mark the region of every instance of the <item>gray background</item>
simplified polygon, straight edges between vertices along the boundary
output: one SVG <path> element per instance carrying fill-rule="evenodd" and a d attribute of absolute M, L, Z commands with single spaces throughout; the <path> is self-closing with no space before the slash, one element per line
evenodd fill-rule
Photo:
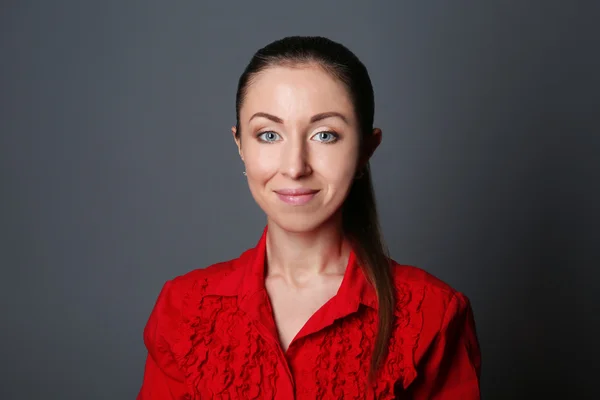
<path fill-rule="evenodd" d="M 173 1 L 3 1 L 0 10 L 0 294 L 2 303 L 0 393 L 1 399 L 133 399 L 141 383 L 145 353 L 141 332 L 163 282 L 179 274 L 236 256 L 258 240 L 265 218 L 250 196 L 229 129 L 234 123 L 234 100 L 236 81 L 253 52 L 268 42 L 290 34 L 325 35 L 350 47 L 369 68 L 376 91 L 376 125 L 384 129 L 384 142 L 373 158 L 374 179 L 386 238 L 395 260 L 425 268 L 471 297 L 484 358 L 482 388 L 485 399 L 550 398 L 592 398 L 596 376 L 597 298 L 599 173 L 598 80 L 600 40 L 598 2 L 452 1 L 386 2 L 270 1 L 233 2 Z"/>

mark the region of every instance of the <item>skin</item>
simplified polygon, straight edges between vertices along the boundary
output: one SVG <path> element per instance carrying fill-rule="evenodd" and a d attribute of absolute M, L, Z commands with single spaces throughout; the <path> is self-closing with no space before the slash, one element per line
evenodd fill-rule
<path fill-rule="evenodd" d="M 317 65 L 302 65 L 291 67 L 275 66 L 262 71 L 253 79 L 241 108 L 239 121 L 242 134 L 237 139 L 235 126 L 232 131 L 240 155 L 245 165 L 249 188 L 255 200 L 268 217 L 266 287 L 269 295 L 282 346 L 286 350 L 298 332 L 310 317 L 338 291 L 347 264 L 350 248 L 341 230 L 341 207 L 359 170 L 364 166 L 381 141 L 381 130 L 376 128 L 365 140 L 361 150 L 360 145 L 358 123 L 350 97 L 345 86 Z M 318 191 L 307 204 L 292 205 L 282 201 L 277 191 L 300 188 Z"/>

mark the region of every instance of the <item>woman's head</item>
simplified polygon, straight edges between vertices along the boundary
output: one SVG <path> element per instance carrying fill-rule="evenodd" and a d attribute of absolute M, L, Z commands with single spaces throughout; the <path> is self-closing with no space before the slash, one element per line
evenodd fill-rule
<path fill-rule="evenodd" d="M 296 37 L 278 40 L 259 50 L 253 57 L 239 80 L 236 101 L 237 124 L 233 131 L 240 154 L 245 164 L 249 185 L 254 198 L 271 220 L 286 230 L 301 232 L 311 231 L 336 216 L 341 216 L 343 232 L 350 241 L 363 270 L 375 289 L 378 301 L 378 332 L 374 346 L 370 374 L 371 379 L 386 355 L 392 329 L 395 295 L 387 253 L 381 237 L 368 161 L 381 140 L 381 130 L 373 128 L 374 108 L 373 88 L 366 68 L 352 52 L 342 45 L 322 37 Z M 299 190 L 307 191 L 305 196 L 286 196 L 290 191 Z"/>
<path fill-rule="evenodd" d="M 356 56 L 342 45 L 321 37 L 289 37 L 272 43 L 257 52 L 240 78 L 236 102 L 237 125 L 234 133 L 246 170 L 249 186 L 254 198 L 272 222 L 287 230 L 299 232 L 312 230 L 327 221 L 341 210 L 357 176 L 363 175 L 368 159 L 379 143 L 380 131 L 373 128 L 374 103 L 372 86 L 366 69 Z M 310 192 L 305 196 L 285 196 L 289 190 L 304 190 Z"/>

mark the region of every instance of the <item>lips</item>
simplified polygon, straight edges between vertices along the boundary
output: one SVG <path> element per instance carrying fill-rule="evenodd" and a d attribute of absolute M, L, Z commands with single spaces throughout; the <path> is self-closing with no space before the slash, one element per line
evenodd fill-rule
<path fill-rule="evenodd" d="M 314 194 L 318 192 L 318 190 L 302 188 L 297 188 L 299 189 L 285 189 L 275 190 L 276 193 L 281 195 L 288 196 L 300 196 L 305 195 Z"/>
<path fill-rule="evenodd" d="M 278 195 L 279 199 L 288 204 L 293 205 L 303 205 L 308 203 L 315 197 L 319 190 L 304 188 L 298 188 L 294 189 L 281 189 L 273 191 Z"/>

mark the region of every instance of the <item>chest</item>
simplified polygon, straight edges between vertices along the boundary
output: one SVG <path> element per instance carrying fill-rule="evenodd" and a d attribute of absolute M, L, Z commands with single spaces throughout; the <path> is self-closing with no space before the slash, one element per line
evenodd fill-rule
<path fill-rule="evenodd" d="M 190 384 L 199 398 L 255 398 L 281 400 L 294 398 L 298 400 L 319 399 L 361 398 L 394 399 L 394 388 L 401 376 L 401 360 L 405 359 L 396 348 L 391 350 L 389 366 L 372 386 L 367 381 L 367 372 L 376 331 L 376 312 L 368 310 L 339 319 L 332 325 L 309 336 L 284 356 L 271 340 L 267 339 L 246 314 L 219 301 L 214 307 L 206 307 L 207 311 L 217 309 L 194 323 L 194 339 L 190 349 L 184 349 L 181 358 Z"/>

